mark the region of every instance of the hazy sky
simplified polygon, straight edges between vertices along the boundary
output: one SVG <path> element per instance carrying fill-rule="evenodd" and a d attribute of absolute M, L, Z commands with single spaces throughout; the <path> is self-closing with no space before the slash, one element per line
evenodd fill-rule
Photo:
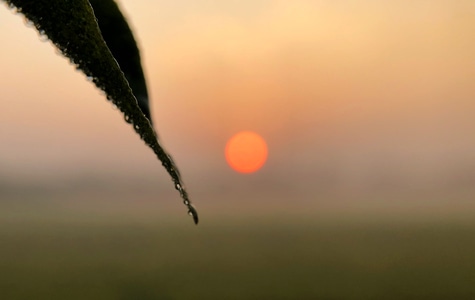
<path fill-rule="evenodd" d="M 475 1 L 418 1 L 248 0 L 173 0 L 123 0 L 119 3 L 130 21 L 140 46 L 151 96 L 152 113 L 163 144 L 173 155 L 187 180 L 187 174 L 233 173 L 226 165 L 223 151 L 227 139 L 239 130 L 253 130 L 262 135 L 269 143 L 269 160 L 258 176 L 297 176 L 311 181 L 335 172 L 352 180 L 393 170 L 406 175 L 423 177 L 451 170 L 475 174 L 475 117 Z M 154 172 L 166 177 L 160 165 L 105 97 L 46 42 L 41 42 L 35 30 L 27 27 L 22 18 L 0 5 L 0 80 L 2 108 L 0 112 L 0 176 L 32 176 L 61 174 L 94 170 L 131 170 L 135 172 Z"/>

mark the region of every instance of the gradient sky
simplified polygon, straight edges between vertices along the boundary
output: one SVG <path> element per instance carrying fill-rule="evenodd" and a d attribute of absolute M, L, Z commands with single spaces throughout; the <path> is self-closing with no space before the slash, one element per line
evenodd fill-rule
<path fill-rule="evenodd" d="M 471 0 L 450 1 L 298 0 L 224 0 L 126 1 L 119 2 L 133 28 L 140 47 L 151 96 L 152 114 L 162 142 L 175 158 L 187 182 L 226 175 L 228 179 L 237 179 L 224 161 L 224 146 L 228 138 L 239 130 L 253 130 L 262 135 L 269 143 L 269 161 L 255 176 L 270 176 L 304 185 L 320 180 L 356 183 L 382 179 L 426 182 L 446 180 L 475 180 L 475 83 L 475 2 Z M 160 165 L 121 116 L 95 87 L 47 42 L 42 42 L 33 28 L 28 28 L 24 19 L 0 5 L 1 70 L 0 80 L 2 108 L 0 112 L 0 176 L 6 178 L 40 177 L 93 172 L 122 172 L 143 173 L 167 177 Z"/>

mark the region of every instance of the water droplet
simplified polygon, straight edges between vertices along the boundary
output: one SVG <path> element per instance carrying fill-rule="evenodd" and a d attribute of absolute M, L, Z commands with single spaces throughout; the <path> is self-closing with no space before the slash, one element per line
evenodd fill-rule
<path fill-rule="evenodd" d="M 33 28 L 34 27 L 34 23 L 30 20 L 25 18 L 24 21 L 25 25 L 30 28 Z"/>
<path fill-rule="evenodd" d="M 40 33 L 39 37 L 40 41 L 43 42 L 47 42 L 49 39 L 45 32 L 45 31 L 42 30 L 38 32 Z"/>
<path fill-rule="evenodd" d="M 16 6 L 12 3 L 9 4 L 10 9 L 14 10 L 13 11 L 13 13 L 17 14 L 22 12 L 22 8 L 20 8 L 14 7 Z"/>
<path fill-rule="evenodd" d="M 94 78 L 91 76 L 87 76 L 86 79 L 91 82 L 92 82 Z"/>

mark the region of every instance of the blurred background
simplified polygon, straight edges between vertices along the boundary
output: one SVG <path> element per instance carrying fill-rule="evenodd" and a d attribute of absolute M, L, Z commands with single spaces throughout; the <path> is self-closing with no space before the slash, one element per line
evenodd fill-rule
<path fill-rule="evenodd" d="M 120 5 L 133 29 L 140 48 L 151 97 L 152 115 L 162 143 L 176 161 L 202 221 L 194 227 L 167 173 L 152 153 L 99 91 L 28 24 L 2 4 L 0 8 L 0 100 L 0 288 L 3 299 L 293 299 L 475 299 L 475 140 L 472 135 L 475 129 L 475 2 L 470 0 L 404 1 L 214 0 L 120 0 Z M 225 163 L 224 148 L 230 136 L 243 129 L 258 132 L 268 142 L 269 156 L 264 168 L 253 174 L 238 174 Z"/>

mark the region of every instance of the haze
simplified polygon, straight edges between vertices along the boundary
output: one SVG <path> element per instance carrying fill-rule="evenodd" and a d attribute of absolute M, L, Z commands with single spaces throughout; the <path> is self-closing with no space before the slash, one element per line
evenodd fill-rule
<path fill-rule="evenodd" d="M 151 96 L 152 114 L 162 142 L 175 159 L 195 201 L 206 207 L 223 207 L 223 201 L 262 201 L 260 207 L 280 207 L 273 201 L 298 209 L 314 205 L 320 209 L 326 192 L 348 195 L 381 195 L 390 209 L 402 206 L 413 210 L 415 205 L 400 200 L 395 204 L 388 200 L 394 194 L 417 198 L 423 206 L 438 203 L 434 211 L 454 210 L 458 213 L 475 213 L 472 201 L 475 176 L 475 117 L 475 84 L 475 1 L 460 1 L 255 1 L 130 1 L 122 0 L 120 5 L 129 18 L 140 46 Z M 35 30 L 3 5 L 0 9 L 0 80 L 2 108 L 0 112 L 0 179 L 4 190 L 22 184 L 57 185 L 64 181 L 114 182 L 118 177 L 126 182 L 152 186 L 155 193 L 174 193 L 171 182 L 159 162 L 102 94 L 47 42 L 41 42 Z M 252 130 L 262 135 L 269 144 L 269 158 L 264 168 L 253 175 L 238 175 L 227 166 L 224 157 L 224 145 L 229 137 L 240 130 Z M 371 206 L 381 204 L 370 200 Z"/>

